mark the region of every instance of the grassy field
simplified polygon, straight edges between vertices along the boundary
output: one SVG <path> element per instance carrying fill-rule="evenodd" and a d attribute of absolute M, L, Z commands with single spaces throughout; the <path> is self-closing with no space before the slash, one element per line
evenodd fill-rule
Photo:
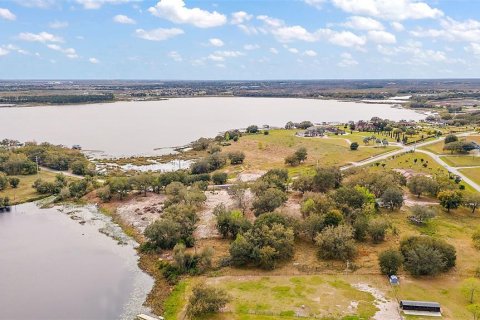
<path fill-rule="evenodd" d="M 45 171 L 40 171 L 37 175 L 17 176 L 8 176 L 11 177 L 17 177 L 20 179 L 20 183 L 18 187 L 14 189 L 9 186 L 4 190 L 0 192 L 0 197 L 4 197 L 6 196 L 10 198 L 12 204 L 17 204 L 31 201 L 37 199 L 41 197 L 32 186 L 35 180 L 40 178 L 50 182 L 55 180 L 56 173 Z"/>
<path fill-rule="evenodd" d="M 436 154 L 443 155 L 451 155 L 451 153 L 452 152 L 443 150 L 444 144 L 443 140 L 438 142 L 421 148 L 422 149 L 429 151 Z M 480 136 L 476 135 L 472 135 L 472 136 L 465 137 L 461 137 L 460 140 L 464 140 L 468 142 L 473 141 L 479 143 L 480 143 Z M 464 156 L 467 157 L 469 156 Z"/>
<path fill-rule="evenodd" d="M 480 184 L 480 167 L 478 168 L 461 169 L 460 171 L 468 177 L 478 184 Z"/>
<path fill-rule="evenodd" d="M 464 155 L 462 156 L 442 156 L 441 159 L 447 163 L 449 165 L 455 167 L 476 166 L 480 166 L 480 156 Z"/>
<path fill-rule="evenodd" d="M 314 168 L 317 164 L 329 166 L 331 165 L 340 166 L 346 164 L 363 160 L 373 156 L 397 149 L 396 147 L 378 148 L 371 146 L 365 146 L 361 145 L 357 151 L 351 151 L 349 147 L 351 145 L 344 139 L 349 139 L 350 135 L 330 137 L 326 138 L 305 138 L 295 136 L 296 130 L 272 130 L 269 135 L 264 135 L 260 134 L 243 136 L 238 142 L 234 143 L 230 146 L 224 147 L 223 151 L 227 152 L 240 150 L 246 154 L 245 163 L 241 169 L 265 170 L 271 168 L 285 167 L 284 161 L 285 157 L 293 153 L 300 147 L 305 147 L 308 152 L 308 157 L 305 163 L 298 167 L 291 168 L 291 173 L 295 174 L 307 170 Z"/>
<path fill-rule="evenodd" d="M 428 155 L 420 153 L 405 153 L 407 154 L 398 155 L 383 161 L 379 161 L 378 169 L 383 169 L 383 164 L 385 164 L 384 168 L 388 170 L 391 169 L 396 169 L 411 170 L 415 172 L 423 173 L 428 174 L 443 174 L 447 171 Z M 376 164 L 373 164 L 373 168 L 377 166 Z"/>

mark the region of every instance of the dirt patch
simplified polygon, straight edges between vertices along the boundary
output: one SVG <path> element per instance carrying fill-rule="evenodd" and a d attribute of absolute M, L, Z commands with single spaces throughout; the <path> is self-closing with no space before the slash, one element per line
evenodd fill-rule
<path fill-rule="evenodd" d="M 302 216 L 300 211 L 301 207 L 300 203 L 301 199 L 302 198 L 294 197 L 289 197 L 286 203 L 281 207 L 281 211 L 287 215 L 293 217 L 297 218 L 301 218 Z"/>
<path fill-rule="evenodd" d="M 148 193 L 147 197 L 136 197 L 129 200 L 121 205 L 117 208 L 117 213 L 125 223 L 132 226 L 141 233 L 143 233 L 146 227 L 153 222 L 161 217 L 163 210 L 163 204 L 166 198 L 165 195 L 152 194 Z"/>
<path fill-rule="evenodd" d="M 352 286 L 356 288 L 361 291 L 370 293 L 375 299 L 375 306 L 379 309 L 373 317 L 372 319 L 377 320 L 383 320 L 387 319 L 392 320 L 403 320 L 399 313 L 397 306 L 397 304 L 394 300 L 390 300 L 386 298 L 385 294 L 381 291 L 365 283 L 357 283 Z"/>
<path fill-rule="evenodd" d="M 405 197 L 404 201 L 404 205 L 407 207 L 412 207 L 416 205 L 423 206 L 427 206 L 436 205 L 439 203 L 438 201 L 434 199 L 422 198 L 418 198 L 415 196 L 409 194 Z"/>
<path fill-rule="evenodd" d="M 199 218 L 199 222 L 197 224 L 197 228 L 194 234 L 195 238 L 198 239 L 219 238 L 220 236 L 216 228 L 216 220 L 213 211 L 216 206 L 220 204 L 224 204 L 227 208 L 231 208 L 235 202 L 233 200 L 226 190 L 219 190 L 217 191 L 209 191 L 204 194 L 208 197 L 207 198 L 204 209 L 197 213 Z"/>
<path fill-rule="evenodd" d="M 238 175 L 237 180 L 243 182 L 248 182 L 255 181 L 259 178 L 264 174 L 267 172 L 265 171 L 256 171 L 254 172 L 243 172 Z"/>

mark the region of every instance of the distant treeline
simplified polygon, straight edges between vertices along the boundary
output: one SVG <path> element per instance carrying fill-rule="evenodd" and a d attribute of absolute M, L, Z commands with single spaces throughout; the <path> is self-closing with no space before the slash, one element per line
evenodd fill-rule
<path fill-rule="evenodd" d="M 98 102 L 111 101 L 114 99 L 114 95 L 111 93 L 104 93 L 106 94 L 102 94 L 74 95 L 57 95 L 27 96 L 16 96 L 0 97 L 0 103 L 12 103 L 16 104 L 29 103 L 69 104 L 74 103 L 81 103 Z"/>

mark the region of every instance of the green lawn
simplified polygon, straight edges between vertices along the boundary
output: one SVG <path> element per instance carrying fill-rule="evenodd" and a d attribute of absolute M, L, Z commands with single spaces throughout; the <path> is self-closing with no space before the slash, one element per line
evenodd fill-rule
<path fill-rule="evenodd" d="M 460 171 L 468 177 L 478 184 L 480 184 L 480 168 L 470 168 L 468 169 L 461 169 Z"/>
<path fill-rule="evenodd" d="M 20 183 L 18 187 L 14 189 L 9 186 L 4 190 L 0 192 L 0 197 L 4 197 L 6 196 L 10 198 L 12 204 L 17 204 L 31 201 L 43 197 L 37 193 L 35 189 L 33 189 L 32 184 L 39 178 L 43 179 L 47 181 L 54 181 L 55 179 L 56 173 L 45 171 L 40 171 L 37 175 L 17 176 L 8 176 L 11 177 L 17 177 L 20 179 Z"/>
<path fill-rule="evenodd" d="M 468 155 L 463 155 L 458 156 L 443 156 L 440 158 L 448 164 L 448 165 L 456 167 L 475 166 L 479 166 L 480 168 L 480 157 L 476 156 Z"/>

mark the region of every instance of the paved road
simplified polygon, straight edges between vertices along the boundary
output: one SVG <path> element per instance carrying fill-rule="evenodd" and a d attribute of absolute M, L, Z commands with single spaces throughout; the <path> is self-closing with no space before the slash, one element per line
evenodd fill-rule
<path fill-rule="evenodd" d="M 480 192 L 480 185 L 479 185 L 467 177 L 456 168 L 448 165 L 440 157 L 440 156 L 428 151 L 424 150 L 420 150 L 419 148 L 439 142 L 444 140 L 444 137 L 441 137 L 434 140 L 417 144 L 414 146 L 401 146 L 401 149 L 390 152 L 377 156 L 358 162 L 351 162 L 353 164 L 342 167 L 341 170 L 346 170 L 350 168 L 362 166 L 390 158 L 390 157 L 412 151 L 423 153 L 428 155 L 438 163 L 452 173 L 458 175 L 464 181 L 473 187 L 476 191 Z M 462 137 L 477 133 L 472 131 L 459 134 L 456 136 Z"/>

